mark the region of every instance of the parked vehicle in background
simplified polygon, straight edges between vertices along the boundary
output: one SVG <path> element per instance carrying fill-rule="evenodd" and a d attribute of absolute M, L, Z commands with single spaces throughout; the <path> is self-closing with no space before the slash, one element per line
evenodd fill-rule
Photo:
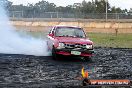
<path fill-rule="evenodd" d="M 93 47 L 93 42 L 86 38 L 86 35 L 83 29 L 79 27 L 69 26 L 63 26 L 57 25 L 59 26 L 54 26 L 50 31 L 47 37 L 48 37 L 48 43 L 47 41 L 48 47 L 48 49 L 52 51 L 52 53 L 53 59 L 57 59 L 59 55 L 66 56 L 76 56 L 83 57 L 83 59 L 88 60 L 90 56 L 91 57 L 92 56 L 94 52 Z"/>

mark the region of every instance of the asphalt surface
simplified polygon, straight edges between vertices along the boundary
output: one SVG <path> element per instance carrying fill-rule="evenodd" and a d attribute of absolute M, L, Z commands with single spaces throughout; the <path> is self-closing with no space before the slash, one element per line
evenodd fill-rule
<path fill-rule="evenodd" d="M 78 79 L 81 77 L 81 69 L 83 65 L 85 69 L 89 71 L 89 78 L 92 79 L 128 79 L 132 80 L 132 49 L 108 48 L 95 48 L 95 53 L 93 57 L 92 56 L 92 61 L 86 61 L 82 60 L 79 58 L 67 57 L 63 58 L 59 58 L 59 60 L 52 60 L 52 57 L 42 57 L 23 55 L 16 55 L 4 54 L 0 54 L 0 88 L 66 88 L 71 87 L 80 86 L 82 81 Z"/>

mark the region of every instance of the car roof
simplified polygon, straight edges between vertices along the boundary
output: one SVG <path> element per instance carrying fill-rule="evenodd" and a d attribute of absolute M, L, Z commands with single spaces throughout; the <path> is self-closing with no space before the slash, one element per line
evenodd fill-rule
<path fill-rule="evenodd" d="M 71 27 L 76 28 L 80 28 L 82 27 L 75 26 L 63 25 L 57 25 L 54 27 Z"/>

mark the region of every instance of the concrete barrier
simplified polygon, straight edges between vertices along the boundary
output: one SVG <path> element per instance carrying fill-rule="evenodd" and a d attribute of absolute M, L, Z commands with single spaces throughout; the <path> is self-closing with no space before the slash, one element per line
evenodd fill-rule
<path fill-rule="evenodd" d="M 75 26 L 79 26 L 85 29 L 85 31 L 89 32 L 93 32 L 108 33 L 115 33 L 117 29 L 118 33 L 132 33 L 132 23 L 127 23 L 123 22 L 125 23 L 113 22 L 85 22 L 87 21 L 83 22 L 76 21 L 70 22 L 72 21 L 68 22 L 54 21 L 55 22 L 51 21 L 52 22 L 48 21 L 44 22 L 45 21 L 36 21 L 38 22 L 32 21 L 34 22 L 30 21 L 10 21 L 11 24 L 18 27 L 18 26 L 29 27 L 49 27 L 57 25 L 66 25 Z M 34 30 L 35 32 L 35 29 Z"/>

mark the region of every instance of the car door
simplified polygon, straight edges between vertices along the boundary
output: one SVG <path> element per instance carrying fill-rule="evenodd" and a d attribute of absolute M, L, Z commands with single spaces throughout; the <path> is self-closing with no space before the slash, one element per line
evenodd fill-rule
<path fill-rule="evenodd" d="M 55 37 L 54 35 L 55 31 L 55 30 L 54 26 L 50 31 L 47 36 L 47 40 L 48 50 L 52 50 L 53 45 Z"/>

